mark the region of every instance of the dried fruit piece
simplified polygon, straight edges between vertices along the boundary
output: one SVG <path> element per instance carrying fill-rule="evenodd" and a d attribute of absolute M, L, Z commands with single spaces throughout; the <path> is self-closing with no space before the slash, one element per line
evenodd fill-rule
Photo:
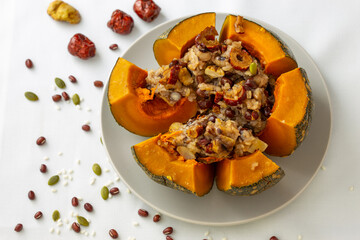
<path fill-rule="evenodd" d="M 220 46 L 218 41 L 216 39 L 215 41 L 215 36 L 219 34 L 218 33 L 214 26 L 210 26 L 212 27 L 206 27 L 200 34 L 196 36 L 195 40 L 195 44 L 199 47 L 204 51 L 214 51 L 218 50 Z"/>
<path fill-rule="evenodd" d="M 234 69 L 239 70 L 247 70 L 252 62 L 253 61 L 249 53 L 244 50 L 242 50 L 239 48 L 233 48 L 230 53 L 230 63 L 233 67 Z"/>
<path fill-rule="evenodd" d="M 119 34 L 128 34 L 131 32 L 134 25 L 134 22 L 131 16 L 126 13 L 125 12 L 118 9 L 113 12 L 110 20 L 108 21 L 107 26 L 115 32 Z"/>
<path fill-rule="evenodd" d="M 51 2 L 47 10 L 47 12 L 54 20 L 59 21 L 64 21 L 68 22 L 72 24 L 76 24 L 80 22 L 81 18 L 79 13 L 75 8 L 68 4 L 64 2 L 59 0 L 54 0 L 56 1 Z"/>
<path fill-rule="evenodd" d="M 91 57 L 94 57 L 96 52 L 96 48 L 94 43 L 88 38 L 84 35 L 80 33 L 76 33 L 71 39 L 68 45 L 68 49 L 69 53 L 80 58 L 85 60 Z"/>
<path fill-rule="evenodd" d="M 147 22 L 152 22 L 159 14 L 161 10 L 161 8 L 152 0 L 136 0 L 134 4 L 133 9 L 138 16 L 143 20 Z"/>
<path fill-rule="evenodd" d="M 25 97 L 30 101 L 37 101 L 39 99 L 37 95 L 35 93 L 31 92 L 25 92 Z"/>

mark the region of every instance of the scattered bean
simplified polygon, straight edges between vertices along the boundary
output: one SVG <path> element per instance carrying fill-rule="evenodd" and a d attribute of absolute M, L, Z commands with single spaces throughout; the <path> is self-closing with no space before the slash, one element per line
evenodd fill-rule
<path fill-rule="evenodd" d="M 67 92 L 62 92 L 62 96 L 64 99 L 66 101 L 70 99 L 69 94 L 68 96 Z"/>
<path fill-rule="evenodd" d="M 77 216 L 77 220 L 80 225 L 85 226 L 89 226 L 89 223 L 87 219 L 81 216 Z"/>
<path fill-rule="evenodd" d="M 154 214 L 153 221 L 154 222 L 159 222 L 161 218 L 162 217 L 158 214 L 156 214 L 155 216 Z"/>
<path fill-rule="evenodd" d="M 227 108 L 225 111 L 225 115 L 229 118 L 234 118 L 235 116 L 235 111 L 230 108 Z"/>
<path fill-rule="evenodd" d="M 77 80 L 73 75 L 69 75 L 69 77 L 68 77 L 70 81 L 70 82 L 75 83 L 77 82 Z"/>
<path fill-rule="evenodd" d="M 73 222 L 71 226 L 73 230 L 77 233 L 79 233 L 81 229 L 80 226 L 80 224 L 76 222 Z"/>
<path fill-rule="evenodd" d="M 111 44 L 109 47 L 109 49 L 113 50 L 117 50 L 118 49 L 118 45 L 116 44 Z"/>
<path fill-rule="evenodd" d="M 174 239 L 170 236 L 166 236 L 166 240 L 172 240 Z"/>
<path fill-rule="evenodd" d="M 29 92 L 25 92 L 25 97 L 30 101 L 38 101 L 39 98 L 38 97 L 35 93 L 31 92 L 27 91 Z"/>
<path fill-rule="evenodd" d="M 20 223 L 16 225 L 14 229 L 14 231 L 18 232 L 22 231 L 23 227 L 24 226 Z"/>
<path fill-rule="evenodd" d="M 61 95 L 57 94 L 56 94 L 52 96 L 53 101 L 55 102 L 59 102 L 61 99 Z"/>
<path fill-rule="evenodd" d="M 147 213 L 149 212 L 143 209 L 139 209 L 138 211 L 138 215 L 142 217 L 146 217 L 150 214 Z"/>
<path fill-rule="evenodd" d="M 90 131 L 91 128 L 90 127 L 88 124 L 84 124 L 83 126 L 82 124 L 82 130 L 86 131 L 86 132 Z"/>
<path fill-rule="evenodd" d="M 89 212 L 92 212 L 93 210 L 93 206 L 89 203 L 85 203 L 84 205 L 84 209 Z"/>
<path fill-rule="evenodd" d="M 110 193 L 111 195 L 115 195 L 119 194 L 120 190 L 119 192 L 119 188 L 115 187 L 114 187 L 110 189 Z"/>
<path fill-rule="evenodd" d="M 42 136 L 41 136 L 36 140 L 36 144 L 38 145 L 42 145 L 45 144 L 46 140 L 46 138 Z"/>
<path fill-rule="evenodd" d="M 41 164 L 40 168 L 40 172 L 45 173 L 47 172 L 47 166 L 45 164 Z"/>
<path fill-rule="evenodd" d="M 58 210 L 55 210 L 52 215 L 52 218 L 55 223 L 60 217 L 60 214 Z"/>
<path fill-rule="evenodd" d="M 28 69 L 29 67 L 29 69 L 33 67 L 33 63 L 31 59 L 26 59 L 25 64 Z"/>
<path fill-rule="evenodd" d="M 34 200 L 35 198 L 35 194 L 31 189 L 28 193 L 28 197 L 30 200 Z"/>
<path fill-rule="evenodd" d="M 101 190 L 101 195 L 104 200 L 107 200 L 109 196 L 109 190 L 105 185 Z"/>
<path fill-rule="evenodd" d="M 163 230 L 163 234 L 168 235 L 172 234 L 173 232 L 173 228 L 172 227 L 168 227 Z"/>
<path fill-rule="evenodd" d="M 41 211 L 39 211 L 35 213 L 34 218 L 36 219 L 40 219 L 43 215 Z"/>
<path fill-rule="evenodd" d="M 99 80 L 95 80 L 97 81 L 94 81 L 94 86 L 99 88 L 103 87 L 103 82 Z"/>
<path fill-rule="evenodd" d="M 272 240 L 280 240 L 275 236 L 273 236 L 269 239 Z"/>
<path fill-rule="evenodd" d="M 59 78 L 55 78 L 55 83 L 57 86 L 58 87 L 61 89 L 65 88 L 66 86 L 65 82 L 61 79 Z"/>
<path fill-rule="evenodd" d="M 116 230 L 115 229 L 111 229 L 109 230 L 109 234 L 113 239 L 117 239 L 118 238 L 118 234 Z"/>
<path fill-rule="evenodd" d="M 72 205 L 72 206 L 77 207 L 79 203 L 79 201 L 77 197 L 73 197 L 71 201 Z"/>

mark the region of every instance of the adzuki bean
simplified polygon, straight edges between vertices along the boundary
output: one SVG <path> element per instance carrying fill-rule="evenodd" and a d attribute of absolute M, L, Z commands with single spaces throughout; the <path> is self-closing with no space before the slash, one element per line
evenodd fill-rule
<path fill-rule="evenodd" d="M 31 59 L 26 59 L 25 64 L 28 69 L 29 67 L 29 69 L 33 67 L 33 63 Z"/>
<path fill-rule="evenodd" d="M 113 50 L 117 50 L 118 49 L 118 45 L 116 44 L 111 44 L 109 47 L 109 49 Z"/>
<path fill-rule="evenodd" d="M 94 81 L 94 86 L 99 88 L 103 87 L 103 82 L 98 80 L 96 81 Z"/>
<path fill-rule="evenodd" d="M 79 201 L 77 197 L 73 197 L 71 201 L 72 206 L 77 207 L 79 203 Z"/>
<path fill-rule="evenodd" d="M 20 223 L 16 225 L 14 229 L 14 231 L 18 232 L 22 231 L 23 227 L 24 226 Z"/>
<path fill-rule="evenodd" d="M 156 214 L 155 216 L 154 214 L 153 221 L 154 222 L 159 222 L 161 218 L 162 217 L 158 214 Z"/>
<path fill-rule="evenodd" d="M 174 239 L 170 236 L 166 236 L 166 240 L 172 240 Z"/>
<path fill-rule="evenodd" d="M 34 200 L 35 199 L 35 195 L 34 191 L 30 190 L 28 193 L 28 197 L 30 200 Z"/>
<path fill-rule="evenodd" d="M 39 211 L 35 213 L 34 218 L 36 219 L 40 219 L 43 215 L 41 211 Z"/>
<path fill-rule="evenodd" d="M 117 239 L 118 238 L 118 234 L 116 230 L 115 229 L 111 229 L 109 230 L 109 234 L 113 239 Z"/>
<path fill-rule="evenodd" d="M 91 129 L 89 125 L 85 124 L 83 125 L 82 126 L 82 130 L 86 131 L 87 132 L 91 130 L 89 129 Z"/>
<path fill-rule="evenodd" d="M 93 210 L 93 206 L 89 203 L 85 203 L 84 205 L 84 209 L 89 212 L 92 212 Z"/>
<path fill-rule="evenodd" d="M 46 140 L 46 138 L 42 136 L 41 136 L 36 140 L 36 144 L 38 145 L 42 145 L 45 144 Z"/>
<path fill-rule="evenodd" d="M 272 240 L 280 240 L 275 236 L 273 236 L 269 239 Z"/>
<path fill-rule="evenodd" d="M 69 100 L 70 98 L 68 94 L 66 93 L 68 92 L 62 92 L 62 94 L 61 94 L 65 101 Z"/>
<path fill-rule="evenodd" d="M 41 164 L 40 168 L 40 172 L 45 173 L 47 172 L 47 166 L 45 164 Z"/>
<path fill-rule="evenodd" d="M 147 213 L 149 212 L 143 209 L 139 209 L 138 211 L 138 215 L 142 217 L 146 217 L 150 214 Z"/>
<path fill-rule="evenodd" d="M 109 192 L 110 192 L 111 195 L 115 195 L 119 194 L 120 190 L 119 192 L 119 188 L 115 187 L 112 187 L 114 188 L 111 188 Z"/>
<path fill-rule="evenodd" d="M 71 227 L 72 227 L 73 230 L 77 233 L 79 233 L 81 229 L 80 224 L 76 222 L 73 222 Z"/>
<path fill-rule="evenodd" d="M 77 80 L 73 75 L 69 75 L 69 77 L 68 77 L 70 81 L 70 82 L 75 83 L 77 82 Z"/>
<path fill-rule="evenodd" d="M 61 95 L 57 94 L 56 94 L 52 96 L 53 101 L 55 102 L 59 102 L 61 99 Z"/>
<path fill-rule="evenodd" d="M 172 227 L 168 227 L 163 230 L 163 234 L 168 235 L 172 234 L 173 232 L 173 228 Z"/>

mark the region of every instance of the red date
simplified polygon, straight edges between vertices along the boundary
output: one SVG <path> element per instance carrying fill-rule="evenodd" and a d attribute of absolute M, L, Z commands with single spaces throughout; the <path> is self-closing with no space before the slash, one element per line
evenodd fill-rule
<path fill-rule="evenodd" d="M 71 39 L 68 45 L 68 49 L 69 53 L 80 58 L 85 60 L 91 57 L 94 57 L 96 52 L 95 44 L 88 38 L 84 35 L 80 33 L 76 33 Z"/>
<path fill-rule="evenodd" d="M 131 16 L 124 12 L 118 9 L 113 12 L 110 20 L 108 21 L 107 26 L 115 32 L 119 34 L 121 34 L 125 35 L 130 33 L 131 32 L 134 25 L 134 22 Z"/>
<path fill-rule="evenodd" d="M 152 0 L 136 0 L 134 4 L 133 9 L 138 16 L 143 20 L 147 22 L 152 22 L 159 14 L 161 10 L 161 8 Z"/>

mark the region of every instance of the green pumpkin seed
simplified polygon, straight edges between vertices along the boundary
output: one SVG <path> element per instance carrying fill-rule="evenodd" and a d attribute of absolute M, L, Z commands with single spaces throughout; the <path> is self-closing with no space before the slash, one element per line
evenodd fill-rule
<path fill-rule="evenodd" d="M 251 75 L 256 75 L 257 73 L 257 64 L 254 62 L 252 62 L 249 67 L 249 68 Z"/>
<path fill-rule="evenodd" d="M 59 78 L 55 78 L 55 83 L 57 86 L 58 87 L 61 89 L 65 88 L 66 86 L 65 82 L 61 79 Z"/>
<path fill-rule="evenodd" d="M 109 190 L 105 185 L 101 190 L 101 195 L 104 200 L 107 200 L 109 196 Z"/>
<path fill-rule="evenodd" d="M 48 181 L 48 185 L 50 185 L 51 186 L 56 184 L 56 182 L 57 184 L 59 180 L 59 176 L 57 175 L 55 175 L 51 177 Z"/>
<path fill-rule="evenodd" d="M 94 165 L 93 163 L 92 169 L 95 174 L 99 176 L 101 175 L 102 171 L 101 166 L 100 168 L 99 164 L 95 163 Z"/>
<path fill-rule="evenodd" d="M 77 220 L 80 225 L 85 226 L 89 226 L 89 223 L 87 219 L 81 216 L 77 216 Z"/>
<path fill-rule="evenodd" d="M 100 137 L 100 141 L 103 146 L 103 144 L 102 137 Z"/>
<path fill-rule="evenodd" d="M 79 105 L 80 103 L 80 98 L 78 94 L 74 94 L 72 97 L 72 102 L 73 100 L 74 105 Z"/>
<path fill-rule="evenodd" d="M 58 210 L 55 210 L 52 215 L 52 218 L 55 223 L 60 217 L 60 214 Z"/>
<path fill-rule="evenodd" d="M 25 92 L 25 97 L 30 101 L 37 101 L 39 99 L 37 95 L 35 93 L 31 92 Z"/>

